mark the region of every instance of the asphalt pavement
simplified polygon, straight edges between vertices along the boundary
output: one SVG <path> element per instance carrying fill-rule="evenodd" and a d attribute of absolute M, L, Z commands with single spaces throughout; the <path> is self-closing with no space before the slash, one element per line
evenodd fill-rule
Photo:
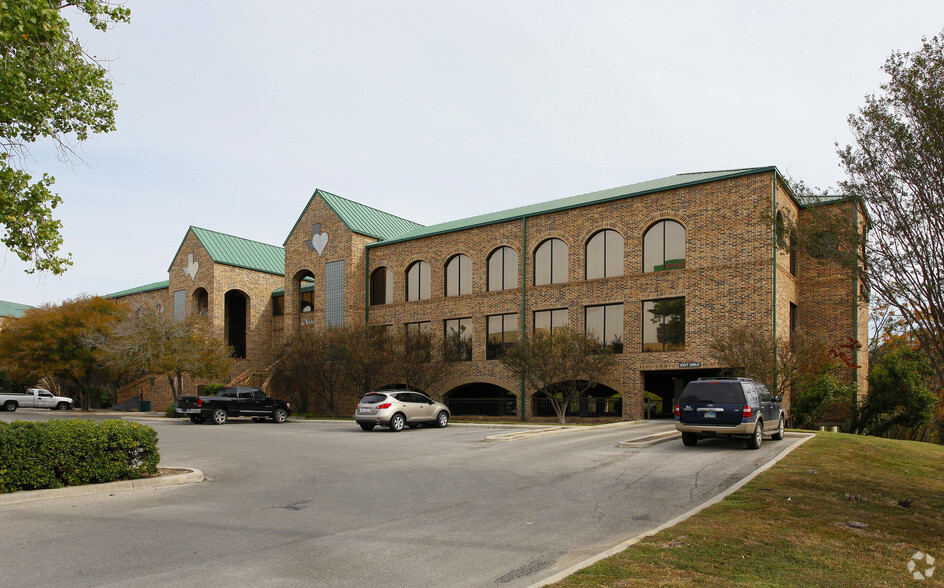
<path fill-rule="evenodd" d="M 290 421 L 282 425 L 236 420 L 219 427 L 139 414 L 118 415 L 145 421 L 159 431 L 162 466 L 196 469 L 206 478 L 201 482 L 0 505 L 0 526 L 6 541 L 4 585 L 182 586 L 235 581 L 251 585 L 336 586 L 421 583 L 452 586 L 530 586 L 559 576 L 685 515 L 729 489 L 797 443 L 797 438 L 765 442 L 759 451 L 745 450 L 743 442 L 708 440 L 691 449 L 672 438 L 670 421 L 561 429 L 557 427 L 494 428 L 451 424 L 448 428 L 363 432 L 351 422 Z M 88 418 L 82 413 L 29 414 L 24 410 L 13 418 Z M 646 437 L 659 441 L 631 447 L 624 444 Z M 35 553 L 53 554 L 55 565 Z"/>

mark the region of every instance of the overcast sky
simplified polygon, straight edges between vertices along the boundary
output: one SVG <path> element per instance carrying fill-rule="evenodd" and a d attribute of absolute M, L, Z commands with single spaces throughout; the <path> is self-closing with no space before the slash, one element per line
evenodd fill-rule
<path fill-rule="evenodd" d="M 35 148 L 31 171 L 52 173 L 64 202 L 57 211 L 74 265 L 63 277 L 28 275 L 15 255 L 0 247 L 0 300 L 37 305 L 83 294 L 105 294 L 165 279 L 174 253 L 191 225 L 281 246 L 316 187 L 426 225 L 686 172 L 774 165 L 793 178 L 826 188 L 842 178 L 834 145 L 851 141 L 846 120 L 886 78 L 880 67 L 893 50 L 909 51 L 944 28 L 944 1 L 876 0 L 792 2 L 473 1 L 160 0 L 129 0 L 133 21 L 102 34 L 77 25 L 76 32 L 93 54 L 109 60 L 119 106 L 116 132 L 92 138 L 81 149 L 85 164 L 65 165 L 43 147 Z"/>

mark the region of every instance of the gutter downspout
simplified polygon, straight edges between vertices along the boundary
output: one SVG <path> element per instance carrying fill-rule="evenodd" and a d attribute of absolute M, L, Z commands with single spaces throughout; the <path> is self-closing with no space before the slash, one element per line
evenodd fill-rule
<path fill-rule="evenodd" d="M 773 208 L 773 295 L 772 299 L 773 303 L 773 319 L 772 323 L 773 333 L 772 339 L 774 343 L 773 350 L 774 371 L 775 379 L 774 385 L 775 389 L 779 388 L 779 381 L 780 377 L 779 370 L 776 369 L 778 359 L 777 314 L 777 291 L 778 287 L 777 278 L 778 254 L 777 214 L 778 212 L 777 189 L 777 171 L 772 172 L 773 180 L 772 192 Z"/>
<path fill-rule="evenodd" d="M 522 217 L 522 226 L 521 271 L 521 289 L 522 293 L 521 304 L 521 313 L 519 335 L 521 343 L 524 341 L 525 329 L 525 323 L 527 279 L 526 279 L 528 258 L 526 246 L 527 242 L 527 216 Z M 526 411 L 525 380 L 523 375 L 520 382 L 520 393 L 521 399 L 520 418 L 521 422 L 526 420 Z"/>

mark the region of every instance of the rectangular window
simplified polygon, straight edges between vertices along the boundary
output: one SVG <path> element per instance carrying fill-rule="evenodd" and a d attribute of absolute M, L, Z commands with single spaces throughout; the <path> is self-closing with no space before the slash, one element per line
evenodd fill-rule
<path fill-rule="evenodd" d="M 370 334 L 375 337 L 381 337 L 385 338 L 390 337 L 393 333 L 393 324 L 385 324 L 383 325 L 370 325 L 369 330 Z"/>
<path fill-rule="evenodd" d="M 798 315 L 798 306 L 791 302 L 789 305 L 789 341 L 792 349 L 794 343 L 797 329 Z"/>
<path fill-rule="evenodd" d="M 329 327 L 340 327 L 344 325 L 344 260 L 325 263 L 325 324 Z"/>
<path fill-rule="evenodd" d="M 428 362 L 431 358 L 430 321 L 423 322 L 405 323 L 405 330 L 407 351 L 410 357 L 414 358 L 420 361 Z"/>
<path fill-rule="evenodd" d="M 556 309 L 552 310 L 534 311 L 534 332 L 542 330 L 547 331 L 551 331 L 569 326 L 569 313 L 568 309 Z"/>
<path fill-rule="evenodd" d="M 471 361 L 472 357 L 472 318 L 461 318 L 459 319 L 448 319 L 444 321 L 444 359 L 447 361 Z"/>
<path fill-rule="evenodd" d="M 273 316 L 284 316 L 284 296 L 278 296 L 272 298 Z"/>
<path fill-rule="evenodd" d="M 623 353 L 623 304 L 615 304 L 585 307 L 585 326 L 586 334 L 596 339 L 602 347 L 608 347 L 615 353 Z"/>
<path fill-rule="evenodd" d="M 405 328 L 407 336 L 422 335 L 428 335 L 430 331 L 430 324 L 429 320 L 424 322 L 420 322 L 406 323 Z"/>
<path fill-rule="evenodd" d="M 173 293 L 174 318 L 178 320 L 184 320 L 186 317 L 186 310 L 185 306 L 186 294 L 186 290 L 178 290 Z"/>
<path fill-rule="evenodd" d="M 643 302 L 643 315 L 642 319 L 643 347 L 643 352 L 666 351 L 680 351 L 685 350 L 685 297 L 647 301 Z"/>
<path fill-rule="evenodd" d="M 789 264 L 790 272 L 793 276 L 797 276 L 798 262 L 798 245 L 797 238 L 795 233 L 791 233 L 789 241 Z"/>
<path fill-rule="evenodd" d="M 499 359 L 505 352 L 509 348 L 517 343 L 518 339 L 518 314 L 505 314 L 503 315 L 496 315 L 487 317 L 487 326 L 486 359 Z"/>

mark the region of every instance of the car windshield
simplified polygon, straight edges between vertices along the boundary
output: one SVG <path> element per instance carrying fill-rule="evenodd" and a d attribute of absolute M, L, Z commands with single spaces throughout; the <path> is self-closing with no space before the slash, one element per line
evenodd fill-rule
<path fill-rule="evenodd" d="M 740 383 L 736 382 L 691 382 L 686 386 L 681 395 L 680 402 L 685 403 L 704 403 L 709 402 L 723 404 L 740 404 L 744 402 L 744 395 Z"/>
<path fill-rule="evenodd" d="M 368 394 L 362 399 L 361 404 L 376 404 L 381 402 L 387 399 L 387 396 L 384 394 Z"/>

